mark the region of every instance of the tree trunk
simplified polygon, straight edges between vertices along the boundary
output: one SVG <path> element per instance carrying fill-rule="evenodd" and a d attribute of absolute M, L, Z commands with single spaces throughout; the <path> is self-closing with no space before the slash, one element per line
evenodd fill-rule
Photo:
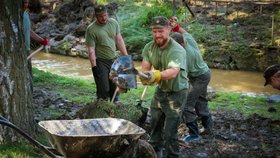
<path fill-rule="evenodd" d="M 26 49 L 24 44 L 23 27 L 23 11 L 22 2 L 17 0 L 0 0 L 0 82 L 1 86 L 0 93 L 0 115 L 8 119 L 18 127 L 30 134 L 34 134 L 36 124 L 33 118 L 34 113 L 32 103 L 32 95 L 30 83 L 31 78 L 30 77 L 27 66 L 27 56 Z M 0 124 L 0 143 L 10 141 L 14 141 L 18 140 L 18 134 L 6 126 Z"/>

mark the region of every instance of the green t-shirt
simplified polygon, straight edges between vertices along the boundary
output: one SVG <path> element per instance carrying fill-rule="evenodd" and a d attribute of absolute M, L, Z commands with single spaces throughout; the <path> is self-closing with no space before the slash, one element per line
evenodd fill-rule
<path fill-rule="evenodd" d="M 110 17 L 105 25 L 98 25 L 96 22 L 96 21 L 89 25 L 86 31 L 86 33 L 85 37 L 86 41 L 85 41 L 87 46 L 94 46 L 95 48 L 96 58 L 107 59 L 112 59 L 116 57 L 116 47 L 115 38 L 118 33 L 120 33 L 120 29 L 118 24 L 117 21 L 111 18 Z"/>
<path fill-rule="evenodd" d="M 172 39 L 171 38 L 167 46 L 163 49 L 160 48 L 152 41 L 145 45 L 145 46 L 142 53 L 143 60 L 148 62 L 153 65 L 154 69 L 162 71 L 173 67 L 180 67 L 181 71 L 179 73 L 176 78 L 169 80 L 161 80 L 159 83 L 159 87 L 162 91 L 169 92 L 173 91 L 175 92 L 188 88 L 188 81 L 186 69 L 186 55 L 185 51 L 182 46 Z"/>
<path fill-rule="evenodd" d="M 186 42 L 185 51 L 186 49 L 187 55 L 187 64 L 188 69 L 187 69 L 189 78 L 190 77 L 195 77 L 203 74 L 207 72 L 209 69 L 207 65 L 204 61 L 201 55 L 198 45 L 192 36 L 188 33 L 184 33 L 183 36 Z"/>

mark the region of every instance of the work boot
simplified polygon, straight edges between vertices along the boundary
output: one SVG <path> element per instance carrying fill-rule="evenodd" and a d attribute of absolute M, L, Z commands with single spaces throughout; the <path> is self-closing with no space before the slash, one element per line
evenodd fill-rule
<path fill-rule="evenodd" d="M 187 135 L 183 140 L 187 143 L 193 142 L 201 140 L 201 137 L 198 135 Z"/>
<path fill-rule="evenodd" d="M 213 125 L 213 121 L 211 116 L 207 117 L 202 117 L 201 121 L 202 119 L 202 122 L 203 128 L 199 130 L 199 133 L 204 135 L 209 134 L 213 133 L 212 132 Z"/>
<path fill-rule="evenodd" d="M 199 141 L 201 139 L 199 135 L 198 125 L 197 124 L 196 120 L 192 122 L 190 122 L 186 124 L 189 129 L 189 135 L 186 136 L 183 140 L 187 143 L 195 141 Z"/>

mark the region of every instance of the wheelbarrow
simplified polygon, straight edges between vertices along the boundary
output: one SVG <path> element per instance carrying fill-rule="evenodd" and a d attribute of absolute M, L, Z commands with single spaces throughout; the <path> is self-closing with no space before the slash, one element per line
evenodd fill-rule
<path fill-rule="evenodd" d="M 6 119 L 0 115 L 0 124 L 5 125 L 14 129 L 36 146 L 43 152 L 49 156 L 55 158 L 59 157 L 74 158 L 81 158 L 92 157 L 96 158 L 100 157 L 113 158 L 118 157 L 123 154 L 128 146 L 138 141 L 141 135 L 145 134 L 145 130 L 131 122 L 123 119 L 111 118 L 86 119 L 74 120 L 58 120 L 40 121 L 39 125 L 43 130 L 47 137 L 52 147 L 52 148 L 44 146 L 17 127 Z"/>

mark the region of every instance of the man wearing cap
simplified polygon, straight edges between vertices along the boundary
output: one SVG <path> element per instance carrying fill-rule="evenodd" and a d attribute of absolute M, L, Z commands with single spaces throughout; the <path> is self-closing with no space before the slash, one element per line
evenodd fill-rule
<path fill-rule="evenodd" d="M 105 100 L 112 99 L 117 86 L 109 79 L 109 75 L 111 67 L 117 55 L 116 52 L 116 45 L 119 50 L 121 55 L 127 55 L 127 51 L 122 37 L 120 31 L 119 25 L 115 19 L 109 18 L 106 7 L 102 5 L 95 7 L 95 12 L 96 20 L 88 26 L 85 37 L 86 39 L 86 44 L 88 49 L 89 57 L 92 69 L 92 71 L 96 85 L 97 93 L 97 99 L 101 99 Z M 117 96 L 114 101 L 117 101 Z"/>
<path fill-rule="evenodd" d="M 274 88 L 280 90 L 280 64 L 277 64 L 270 66 L 267 68 L 266 69 L 264 72 L 265 83 L 264 86 L 268 85 L 269 84 Z"/>
<path fill-rule="evenodd" d="M 162 16 L 153 17 L 151 24 L 153 39 L 154 40 L 146 44 L 142 52 L 143 61 L 142 62 L 142 71 L 147 74 L 150 78 L 144 78 L 140 77 L 141 82 L 145 85 L 157 85 L 155 93 L 151 102 L 151 137 L 149 142 L 154 148 L 159 158 L 162 157 L 162 149 L 165 148 L 167 158 L 178 158 L 180 154 L 179 153 L 178 136 L 177 131 L 180 119 L 181 106 L 185 103 L 187 94 L 188 85 L 188 81 L 186 69 L 186 54 L 184 48 L 175 41 L 169 37 L 171 29 L 168 19 Z M 154 70 L 150 69 L 154 66 Z"/>
<path fill-rule="evenodd" d="M 202 57 L 197 43 L 193 37 L 177 23 L 177 18 L 173 16 L 170 19 L 171 26 L 173 26 L 171 37 L 185 48 L 187 57 L 188 76 L 191 87 L 188 96 L 186 104 L 183 110 L 183 117 L 186 124 L 189 129 L 189 134 L 184 139 L 187 143 L 189 142 L 196 141 L 200 140 L 199 132 L 197 122 L 197 116 L 201 117 L 202 124 L 204 128 L 201 134 L 207 134 L 212 132 L 213 121 L 210 112 L 208 108 L 207 91 L 207 87 L 210 81 L 211 77 L 210 69 L 204 61 Z"/>

